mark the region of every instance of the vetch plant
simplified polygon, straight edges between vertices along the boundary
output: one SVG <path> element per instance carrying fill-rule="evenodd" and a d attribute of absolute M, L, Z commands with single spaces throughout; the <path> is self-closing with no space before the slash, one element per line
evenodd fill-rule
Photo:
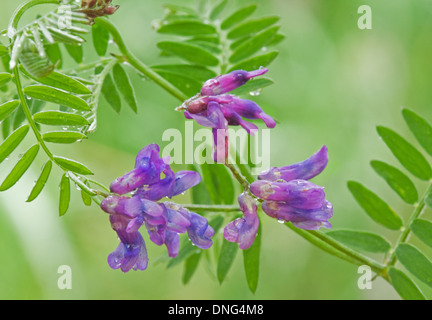
<path fill-rule="evenodd" d="M 228 0 L 210 4 L 199 0 L 197 9 L 175 5 L 166 5 L 165 17 L 153 23 L 155 31 L 165 38 L 156 44 L 162 55 L 176 62 L 147 64 L 137 58 L 128 48 L 117 28 L 109 19 L 111 14 L 121 15 L 121 9 L 110 0 L 28 0 L 18 7 L 11 18 L 8 28 L 0 33 L 8 38 L 0 44 L 0 53 L 4 70 L 0 75 L 2 98 L 0 108 L 1 130 L 4 138 L 0 146 L 0 163 L 12 154 L 31 131 L 33 143 L 22 155 L 0 185 L 0 191 L 6 192 L 18 182 L 38 156 L 47 159 L 26 201 L 31 202 L 39 196 L 55 169 L 60 173 L 59 216 L 66 214 L 70 204 L 72 184 L 78 188 L 84 204 L 109 214 L 109 222 L 120 240 L 118 247 L 107 258 L 109 267 L 123 271 L 145 270 L 152 258 L 147 255 L 145 237 L 155 244 L 167 246 L 168 267 L 184 263 L 183 283 L 188 283 L 207 251 L 213 250 L 216 241 L 220 246 L 214 266 L 216 279 L 223 283 L 240 248 L 243 256 L 247 285 L 253 293 L 257 290 L 260 267 L 262 232 L 260 220 L 267 215 L 326 252 L 355 265 L 369 267 L 375 274 L 389 282 L 404 299 L 425 299 L 412 277 L 432 287 L 432 262 L 417 248 L 408 242 L 412 233 L 431 247 L 432 222 L 419 218 L 425 207 L 431 205 L 431 185 L 420 197 L 412 179 L 399 169 L 382 161 L 374 160 L 370 165 L 406 203 L 413 206 L 413 213 L 405 223 L 391 206 L 359 182 L 349 181 L 347 186 L 359 204 L 374 221 L 398 234 L 397 241 L 393 244 L 380 235 L 365 231 L 333 229 L 329 220 L 339 213 L 333 199 L 326 199 L 325 188 L 310 181 L 324 170 L 331 158 L 331 151 L 325 146 L 303 161 L 279 167 L 272 167 L 255 177 L 249 164 L 229 162 L 228 126 L 238 126 L 253 135 L 262 123 L 280 136 L 275 119 L 252 99 L 266 87 L 272 84 L 270 63 L 279 55 L 275 47 L 284 37 L 277 24 L 279 18 L 275 16 L 252 18 L 257 6 L 252 3 L 228 13 Z M 121 177 L 114 178 L 109 188 L 92 178 L 93 170 L 79 161 L 54 153 L 50 143 L 70 144 L 87 139 L 97 128 L 97 117 L 101 94 L 118 114 L 124 101 L 136 114 L 141 110 L 129 74 L 132 70 L 150 80 L 179 101 L 179 106 L 172 112 L 181 111 L 185 117 L 213 130 L 213 163 L 193 164 L 186 169 L 174 173 L 167 158 L 162 158 L 157 143 L 139 147 L 134 166 Z M 379 126 L 378 134 L 403 166 L 414 176 L 429 182 L 432 177 L 431 166 L 422 153 L 393 130 Z M 428 122 L 412 111 L 404 109 L 403 116 L 409 128 L 425 151 L 432 156 L 432 128 Z M 56 3 L 57 8 L 23 26 L 18 25 L 22 15 L 35 6 Z M 98 60 L 85 64 L 83 47 L 92 43 Z M 74 69 L 64 70 L 61 46 L 77 64 Z M 191 204 L 176 203 L 175 197 L 185 192 L 190 195 Z M 381 263 L 363 252 L 383 253 Z M 397 263 L 405 267 L 408 272 L 401 270 Z M 281 234 L 288 229 L 280 227 Z"/>

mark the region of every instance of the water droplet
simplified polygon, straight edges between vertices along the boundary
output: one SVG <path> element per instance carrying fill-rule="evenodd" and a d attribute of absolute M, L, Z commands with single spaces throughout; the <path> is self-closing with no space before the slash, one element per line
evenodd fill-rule
<path fill-rule="evenodd" d="M 249 92 L 249 95 L 254 96 L 259 96 L 261 93 L 262 89 L 259 89 Z"/>
<path fill-rule="evenodd" d="M 279 221 L 277 222 L 282 224 L 285 223 L 285 220 L 281 219 L 276 220 Z"/>
<path fill-rule="evenodd" d="M 64 131 L 67 131 L 68 129 L 68 127 L 62 127 L 63 132 Z"/>
<path fill-rule="evenodd" d="M 262 51 L 264 52 L 268 50 L 267 47 L 262 47 L 261 50 Z"/>

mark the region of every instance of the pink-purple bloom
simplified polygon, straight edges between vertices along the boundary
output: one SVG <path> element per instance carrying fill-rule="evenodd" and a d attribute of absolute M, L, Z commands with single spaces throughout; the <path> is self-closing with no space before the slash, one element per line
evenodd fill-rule
<path fill-rule="evenodd" d="M 216 162 L 223 163 L 226 159 L 228 155 L 228 126 L 242 126 L 248 133 L 253 135 L 258 128 L 255 124 L 243 119 L 253 120 L 260 119 L 265 123 L 268 128 L 274 128 L 276 124 L 273 118 L 268 115 L 253 101 L 239 98 L 235 95 L 225 94 L 243 85 L 252 78 L 266 73 L 269 69 L 263 68 L 249 72 L 242 70 L 236 70 L 209 80 L 205 82 L 198 96 L 187 102 L 184 114 L 187 119 L 193 119 L 199 124 L 206 127 L 212 128 L 213 138 L 214 138 L 213 157 Z"/>
<path fill-rule="evenodd" d="M 144 225 L 152 242 L 158 245 L 166 245 L 169 257 L 176 257 L 179 251 L 179 234 L 187 233 L 193 244 L 200 248 L 206 249 L 212 246 L 211 238 L 215 233 L 205 218 L 170 201 L 156 202 L 166 197 L 171 198 L 183 192 L 199 183 L 201 178 L 197 172 L 191 171 L 185 171 L 173 172 L 165 159 L 159 157 L 159 147 L 155 144 L 150 144 L 142 149 L 137 155 L 134 169 L 113 181 L 110 187 L 112 194 L 104 199 L 101 204 L 101 208 L 110 215 L 111 226 L 116 232 L 120 240 L 120 244 L 115 251 L 108 256 L 108 262 L 111 268 L 116 269 L 120 268 L 124 273 L 132 269 L 137 270 L 146 270 L 148 262 L 148 258 L 145 244 L 139 229 Z"/>
<path fill-rule="evenodd" d="M 239 246 L 240 249 L 248 249 L 253 243 L 257 234 L 258 229 L 259 225 L 259 220 L 257 214 L 257 207 L 256 200 L 246 193 L 242 193 L 238 198 L 239 205 L 243 215 L 242 217 L 236 219 L 225 226 L 223 235 L 226 240 L 230 242 L 236 242 Z"/>
<path fill-rule="evenodd" d="M 291 221 L 295 226 L 303 229 L 314 230 L 318 229 L 322 227 L 331 228 L 331 224 L 327 221 L 332 217 L 333 211 L 332 204 L 325 199 L 324 188 L 306 180 L 311 179 L 323 171 L 327 164 L 328 160 L 328 151 L 325 145 L 319 151 L 309 158 L 304 161 L 288 166 L 278 168 L 274 167 L 260 174 L 259 179 L 251 184 L 250 191 L 257 197 L 263 200 L 262 207 L 263 211 L 268 215 L 280 221 Z"/>

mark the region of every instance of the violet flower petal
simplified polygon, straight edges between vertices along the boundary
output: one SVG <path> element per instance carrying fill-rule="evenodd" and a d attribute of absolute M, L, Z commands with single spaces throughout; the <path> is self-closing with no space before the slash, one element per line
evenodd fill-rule
<path fill-rule="evenodd" d="M 322 146 L 320 150 L 306 160 L 288 166 L 280 167 L 274 167 L 265 172 L 261 173 L 257 178 L 261 180 L 266 180 L 275 181 L 281 179 L 288 181 L 296 179 L 308 180 L 313 178 L 322 172 L 325 168 L 328 162 L 328 150 L 326 146 Z"/>

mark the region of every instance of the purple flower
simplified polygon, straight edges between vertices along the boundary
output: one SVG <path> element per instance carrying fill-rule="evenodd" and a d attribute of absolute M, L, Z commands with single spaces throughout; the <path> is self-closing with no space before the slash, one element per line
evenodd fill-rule
<path fill-rule="evenodd" d="M 322 172 L 328 163 L 328 150 L 324 145 L 319 151 L 309 158 L 304 161 L 288 166 L 278 168 L 274 167 L 267 171 L 260 174 L 259 179 L 251 184 L 250 190 L 254 195 L 263 200 L 262 207 L 263 211 L 268 215 L 281 221 L 290 221 L 297 227 L 304 229 L 315 230 L 322 227 L 331 228 L 331 224 L 327 221 L 332 217 L 333 211 L 332 204 L 325 199 L 324 188 L 307 181 Z"/>
<path fill-rule="evenodd" d="M 259 225 L 259 220 L 257 214 L 257 206 L 255 200 L 250 196 L 246 193 L 242 193 L 238 198 L 238 200 L 241 210 L 243 213 L 243 217 L 237 219 L 229 223 L 224 229 L 224 237 L 227 241 L 232 242 L 238 243 L 240 249 L 246 249 L 250 247 L 253 243 L 257 234 L 258 229 Z"/>
<path fill-rule="evenodd" d="M 243 85 L 251 79 L 251 78 L 262 75 L 268 72 L 268 69 L 264 68 L 249 72 L 242 70 L 236 70 L 224 75 L 219 76 L 213 79 L 207 80 L 204 84 L 200 92 L 202 96 L 211 96 L 223 94 L 233 90 Z"/>
<path fill-rule="evenodd" d="M 117 233 L 121 241 L 116 250 L 108 256 L 108 263 L 112 269 L 116 269 L 120 268 L 123 272 L 127 272 L 131 269 L 138 270 L 144 270 L 147 268 L 148 258 L 144 241 L 140 233 L 135 230 L 127 230 L 131 220 L 130 218 L 120 214 L 111 214 L 110 217 L 111 226 Z"/>
<path fill-rule="evenodd" d="M 176 257 L 179 251 L 179 234 L 188 233 L 189 237 L 194 244 L 203 249 L 209 248 L 212 244 L 211 238 L 214 234 L 213 230 L 208 224 L 207 220 L 195 213 L 191 212 L 172 202 L 157 203 L 157 201 L 165 197 L 171 198 L 184 192 L 190 188 L 198 184 L 201 180 L 199 173 L 192 171 L 180 171 L 174 174 L 166 160 L 159 157 L 159 146 L 152 144 L 142 149 L 137 155 L 134 169 L 123 176 L 116 179 L 111 185 L 111 191 L 116 193 L 105 198 L 101 204 L 101 208 L 110 215 L 111 226 L 116 232 L 121 242 L 116 250 L 109 255 L 108 260 L 109 265 L 114 269 L 120 268 L 124 273 L 131 269 L 138 270 L 146 269 L 148 261 L 145 244 L 139 229 L 144 225 L 152 242 L 158 245 L 166 245 L 169 257 Z M 132 192 L 131 196 L 123 195 Z"/>
<path fill-rule="evenodd" d="M 278 168 L 274 167 L 265 172 L 261 173 L 257 178 L 261 180 L 266 180 L 275 181 L 281 179 L 288 181 L 296 179 L 309 180 L 316 176 L 323 171 L 326 166 L 328 162 L 328 150 L 326 146 L 323 146 L 320 150 L 309 158 L 301 162 L 287 166 Z"/>
<path fill-rule="evenodd" d="M 243 118 L 251 120 L 260 119 L 265 123 L 268 128 L 274 128 L 276 124 L 272 117 L 266 114 L 257 104 L 250 100 L 245 99 L 241 99 L 233 95 L 224 94 L 244 84 L 252 78 L 266 73 L 268 69 L 264 68 L 249 72 L 242 70 L 236 70 L 224 75 L 219 76 L 204 83 L 199 95 L 187 101 L 181 109 L 185 109 L 184 115 L 188 119 L 193 119 L 199 124 L 206 127 L 212 128 L 214 144 L 213 149 L 213 158 L 217 163 L 224 163 L 228 156 L 228 126 L 242 126 L 251 136 L 258 128 L 256 125 L 243 119 Z"/>
<path fill-rule="evenodd" d="M 138 154 L 136 158 L 135 167 L 133 170 L 118 178 L 111 183 L 110 188 L 111 192 L 119 194 L 125 194 L 145 185 L 154 183 L 159 181 L 161 173 L 165 170 L 168 165 L 166 164 L 164 159 L 159 158 L 159 146 L 155 144 L 150 144 L 142 149 Z"/>

